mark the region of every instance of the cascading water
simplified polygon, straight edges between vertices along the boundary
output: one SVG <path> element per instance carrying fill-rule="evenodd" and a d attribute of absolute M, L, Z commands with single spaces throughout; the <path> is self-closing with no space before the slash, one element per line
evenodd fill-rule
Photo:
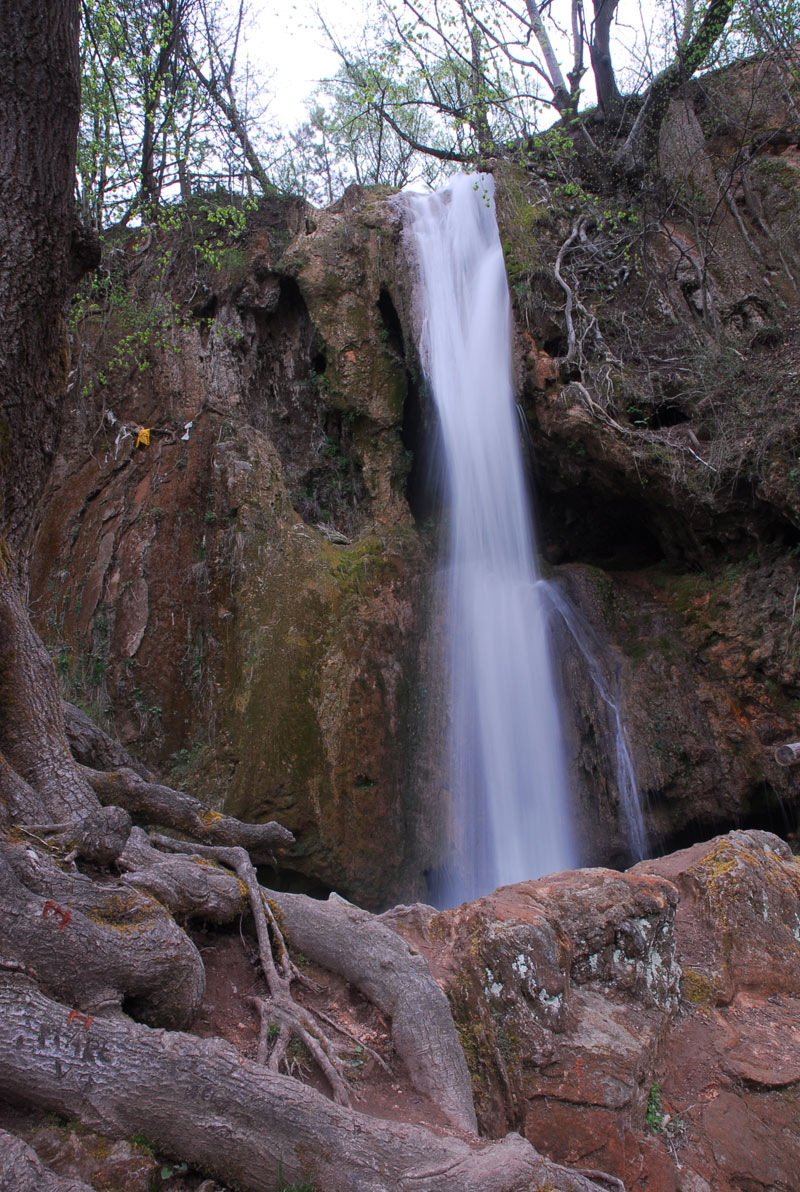
<path fill-rule="evenodd" d="M 558 712 L 548 645 L 548 617 L 553 606 L 538 575 L 513 395 L 511 356 L 511 314 L 503 255 L 494 213 L 492 178 L 459 176 L 445 190 L 426 196 L 407 196 L 411 250 L 420 270 L 416 298 L 422 317 L 420 356 L 439 416 L 447 483 L 450 538 L 447 576 L 449 616 L 451 853 L 433 897 L 443 906 L 482 895 L 498 886 L 577 864 Z"/>
<path fill-rule="evenodd" d="M 620 806 L 627 834 L 631 860 L 635 862 L 649 856 L 649 842 L 627 733 L 614 690 L 614 683 L 606 679 L 598 660 L 600 652 L 591 629 L 580 615 L 563 596 L 556 585 L 548 583 L 543 585 L 546 597 L 551 603 L 554 612 L 560 615 L 584 660 L 590 678 L 607 712 L 609 727 L 614 738 L 613 764 Z"/>

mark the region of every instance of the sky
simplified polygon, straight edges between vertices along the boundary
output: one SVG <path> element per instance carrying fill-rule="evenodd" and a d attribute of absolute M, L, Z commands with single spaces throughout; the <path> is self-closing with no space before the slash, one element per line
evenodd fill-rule
<path fill-rule="evenodd" d="M 260 69 L 272 77 L 273 97 L 270 102 L 269 113 L 287 127 L 291 127 L 305 119 L 305 102 L 321 81 L 337 72 L 338 61 L 317 22 L 311 3 L 303 0 L 281 5 L 274 0 L 251 0 L 252 21 L 246 43 L 249 56 Z M 369 0 L 320 0 L 319 6 L 339 34 L 357 33 Z"/>

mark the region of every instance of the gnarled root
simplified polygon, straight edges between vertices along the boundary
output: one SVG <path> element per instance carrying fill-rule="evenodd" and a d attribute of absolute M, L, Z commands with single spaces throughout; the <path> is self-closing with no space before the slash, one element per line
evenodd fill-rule
<path fill-rule="evenodd" d="M 4 907 L 0 920 L 0 951 L 6 959 L 20 961 L 45 989 L 90 1014 L 118 1012 L 123 1003 L 137 1016 L 157 1026 L 188 1026 L 201 1006 L 205 985 L 205 971 L 198 951 L 163 906 L 150 897 L 119 883 L 100 885 L 80 873 L 64 873 L 49 856 L 26 846 L 0 842 L 0 901 Z"/>
<path fill-rule="evenodd" d="M 138 1024 L 96 1019 L 88 1024 L 37 990 L 23 975 L 0 973 L 0 1094 L 80 1119 L 91 1128 L 116 1137 L 142 1132 L 158 1147 L 247 1192 L 273 1192 L 280 1175 L 284 1182 L 308 1182 L 328 1192 L 524 1192 L 548 1186 L 556 1192 L 601 1192 L 597 1184 L 545 1160 L 524 1139 L 512 1134 L 501 1142 L 485 1143 L 440 1135 L 424 1128 L 373 1118 L 336 1105 L 316 1091 L 244 1059 L 231 1045 L 183 1034 L 151 1030 Z"/>
<path fill-rule="evenodd" d="M 288 846 L 295 841 L 292 832 L 273 821 L 262 824 L 251 824 L 214 812 L 199 800 L 182 792 L 145 780 L 133 770 L 126 768 L 111 772 L 103 772 L 80 766 L 80 770 L 102 804 L 119 806 L 150 823 L 182 831 L 204 844 L 246 848 L 256 863 L 272 861 L 274 849 Z"/>
<path fill-rule="evenodd" d="M 409 944 L 376 917 L 356 907 L 333 893 L 325 903 L 302 895 L 270 892 L 270 899 L 280 910 L 284 931 L 292 946 L 356 986 L 391 1022 L 392 1040 L 397 1051 L 403 1058 L 415 1088 L 431 1097 L 456 1127 L 475 1133 L 477 1129 L 470 1076 L 445 994 L 433 978 L 427 963 Z"/>
<path fill-rule="evenodd" d="M 293 947 L 359 989 L 391 1023 L 392 1041 L 416 1088 L 433 1099 L 454 1126 L 472 1133 L 477 1131 L 470 1077 L 445 995 L 434 979 L 426 961 L 380 919 L 334 895 L 324 902 L 306 896 L 261 890 L 267 912 L 276 907 L 280 918 L 280 949 L 284 934 Z M 243 892 L 238 880 L 221 869 L 191 861 L 189 856 L 167 856 L 155 849 L 142 831 L 135 828 L 120 862 L 131 870 L 123 880 L 156 896 L 176 915 L 199 914 L 216 922 L 232 921 L 244 908 Z M 189 855 L 203 851 L 187 843 L 167 839 L 165 846 Z"/>
<path fill-rule="evenodd" d="M 295 1003 L 291 991 L 292 972 L 284 939 L 262 889 L 247 851 L 242 848 L 213 847 L 186 843 L 165 836 L 153 835 L 151 841 L 162 848 L 196 855 L 230 866 L 246 889 L 256 930 L 261 967 L 269 990 L 268 999 L 252 999 L 261 1017 L 259 1060 L 265 1063 L 269 1049 L 270 1025 L 277 1027 L 268 1062 L 271 1069 L 276 1072 L 285 1058 L 292 1039 L 296 1039 L 306 1047 L 329 1084 L 335 1101 L 341 1105 L 349 1105 L 349 1094 L 342 1073 L 342 1064 L 329 1038 L 318 1021 Z M 277 965 L 273 954 L 273 948 L 279 956 Z"/>
<path fill-rule="evenodd" d="M 77 857 L 101 866 L 108 866 L 118 859 L 127 843 L 132 827 L 130 816 L 124 809 L 114 806 L 105 807 L 97 806 L 72 821 L 44 825 L 22 822 L 18 823 L 19 832 L 53 851 L 62 851 L 65 861 L 72 861 Z"/>
<path fill-rule="evenodd" d="M 121 743 L 108 736 L 83 710 L 62 699 L 61 705 L 67 739 L 71 753 L 77 762 L 96 771 L 112 771 L 127 768 L 133 770 L 145 781 L 154 781 L 154 776 L 146 767 L 129 753 Z"/>

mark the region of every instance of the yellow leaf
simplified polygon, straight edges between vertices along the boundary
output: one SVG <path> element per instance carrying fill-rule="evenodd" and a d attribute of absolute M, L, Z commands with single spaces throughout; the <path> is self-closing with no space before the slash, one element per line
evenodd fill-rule
<path fill-rule="evenodd" d="M 135 447 L 144 446 L 149 446 L 150 438 L 150 428 L 139 427 L 135 443 Z"/>

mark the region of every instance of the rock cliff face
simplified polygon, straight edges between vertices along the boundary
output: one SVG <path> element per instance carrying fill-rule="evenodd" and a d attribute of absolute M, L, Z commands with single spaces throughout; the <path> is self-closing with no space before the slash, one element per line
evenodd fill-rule
<path fill-rule="evenodd" d="M 520 388 L 532 435 L 544 549 L 557 578 L 596 634 L 599 655 L 621 698 L 654 849 L 664 850 L 739 823 L 794 832 L 800 788 L 797 772 L 776 765 L 773 746 L 799 734 L 798 547 L 800 526 L 797 299 L 800 259 L 797 225 L 800 173 L 797 130 L 788 128 L 785 81 L 773 62 L 748 62 L 692 83 L 684 99 L 674 104 L 660 140 L 661 181 L 645 188 L 634 206 L 610 192 L 592 207 L 580 199 L 579 186 L 506 171 L 500 175 L 499 217 L 517 315 Z M 625 860 L 625 837 L 615 831 L 615 785 L 608 775 L 609 725 L 582 664 L 566 644 L 564 665 L 572 692 L 571 749 L 592 835 L 584 856 L 596 863 Z M 573 317 L 564 321 L 568 290 Z M 589 811 L 600 806 L 602 828 Z"/>
<path fill-rule="evenodd" d="M 152 765 L 246 817 L 279 819 L 299 837 L 288 870 L 272 881 L 338 891 L 369 906 L 426 895 L 425 871 L 437 864 L 436 826 L 444 782 L 425 724 L 443 713 L 434 670 L 438 634 L 431 596 L 436 505 L 424 476 L 434 433 L 415 358 L 407 267 L 399 250 L 400 208 L 385 196 L 352 191 L 330 211 L 314 212 L 293 201 L 264 200 L 240 237 L 222 237 L 212 198 L 183 214 L 183 228 L 135 234 L 111 253 L 91 299 L 76 317 L 72 413 L 41 516 L 32 590 L 38 625 L 58 660 L 67 693 L 84 701 Z M 498 211 L 517 316 L 520 393 L 536 455 L 533 470 L 547 561 L 580 618 L 600 672 L 627 725 L 654 850 L 685 844 L 738 823 L 788 832 L 797 814 L 800 781 L 773 761 L 773 746 L 799 734 L 800 426 L 797 409 L 798 154 L 771 67 L 746 63 L 723 77 L 700 80 L 674 109 L 662 142 L 662 184 L 623 206 L 612 195 L 592 203 L 547 176 L 497 167 Z M 561 651 L 567 730 L 587 864 L 624 864 L 631 860 L 612 762 L 614 725 L 584 657 L 565 628 Z M 637 879 L 635 898 L 662 899 Z"/>
<path fill-rule="evenodd" d="M 113 718 L 115 732 L 149 761 L 250 818 L 275 818 L 293 829 L 300 841 L 293 864 L 304 878 L 373 905 L 420 884 L 411 857 L 415 805 L 410 794 L 408 754 L 416 705 L 426 549 L 404 498 L 410 460 L 402 437 L 408 385 L 400 324 L 387 289 L 395 275 L 398 222 L 392 207 L 372 197 L 357 211 L 349 200 L 338 209 L 315 214 L 292 202 L 269 202 L 253 216 L 244 242 L 228 248 L 221 266 L 213 231 L 199 218 L 189 223 L 206 255 L 169 233 L 157 245 L 135 237 L 109 263 L 125 280 L 104 311 L 106 326 L 91 311 L 77 334 L 75 391 L 82 390 L 41 519 L 33 585 L 40 627 L 56 653 L 68 692 L 91 702 L 93 714 Z"/>

